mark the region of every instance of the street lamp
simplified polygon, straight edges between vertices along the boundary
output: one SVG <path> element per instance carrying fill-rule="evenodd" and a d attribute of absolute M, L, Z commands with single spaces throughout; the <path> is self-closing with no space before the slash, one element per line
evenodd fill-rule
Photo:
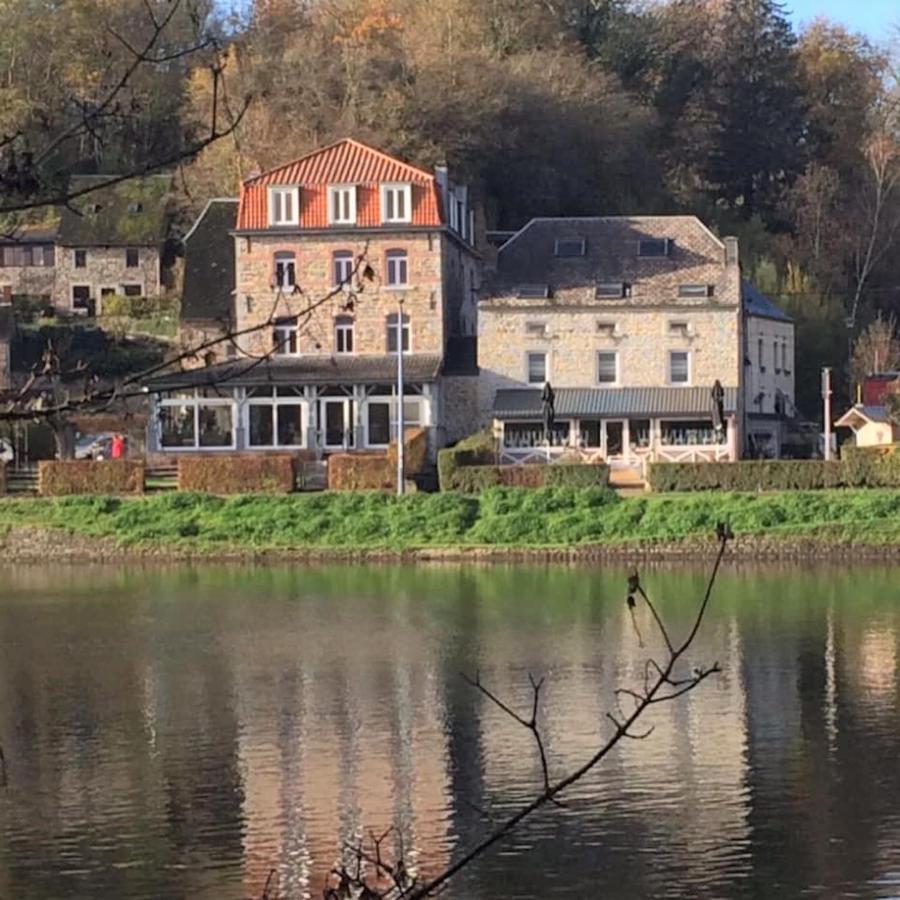
<path fill-rule="evenodd" d="M 404 376 L 403 353 L 403 300 L 401 296 L 398 301 L 396 342 L 397 346 L 397 495 L 404 495 L 404 471 L 405 467 L 404 454 Z"/>

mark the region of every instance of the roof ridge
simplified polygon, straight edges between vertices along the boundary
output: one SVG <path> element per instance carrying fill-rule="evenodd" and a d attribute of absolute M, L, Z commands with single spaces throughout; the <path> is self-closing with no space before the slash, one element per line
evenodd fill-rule
<path fill-rule="evenodd" d="M 345 144 L 351 144 L 390 162 L 404 167 L 432 180 L 435 178 L 434 173 L 385 152 L 353 137 L 344 137 L 258 174 L 242 182 L 243 185 L 250 185 L 283 169 L 298 165 L 314 157 L 335 149 L 335 148 Z"/>

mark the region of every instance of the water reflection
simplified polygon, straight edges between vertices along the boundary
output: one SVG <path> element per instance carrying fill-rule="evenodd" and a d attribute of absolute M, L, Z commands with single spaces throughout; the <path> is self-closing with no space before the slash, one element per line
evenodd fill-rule
<path fill-rule="evenodd" d="M 527 734 L 464 684 L 458 672 L 479 670 L 491 687 L 525 711 L 529 701 L 528 672 L 548 675 L 542 726 L 554 774 L 581 764 L 608 732 L 615 686 L 638 683 L 656 638 L 649 616 L 626 614 L 622 571 L 528 567 L 358 568 L 16 570 L 0 573 L 0 735 L 8 760 L 10 787 L 0 798 L 0 898 L 258 897 L 271 867 L 278 870 L 283 897 L 316 897 L 344 845 L 394 824 L 419 871 L 434 873 L 488 828 L 485 817 L 502 817 L 532 795 L 542 776 Z M 627 744 L 572 791 L 567 809 L 541 813 L 508 844 L 465 873 L 452 892 L 458 898 L 585 896 L 650 897 L 897 896 L 900 891 L 900 768 L 897 571 L 873 569 L 852 575 L 827 571 L 728 571 L 689 665 L 719 662 L 723 673 L 680 703 L 654 709 L 650 739 Z M 685 633 L 706 575 L 685 569 L 651 571 L 644 580 L 676 634 Z"/>

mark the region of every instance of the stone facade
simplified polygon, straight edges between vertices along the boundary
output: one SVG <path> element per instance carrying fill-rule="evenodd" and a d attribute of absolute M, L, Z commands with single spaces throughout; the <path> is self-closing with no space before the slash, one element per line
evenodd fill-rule
<path fill-rule="evenodd" d="M 689 385 L 711 386 L 717 378 L 725 385 L 738 385 L 740 377 L 741 319 L 738 308 L 658 306 L 648 309 L 619 307 L 608 309 L 598 304 L 591 308 L 567 308 L 525 301 L 502 303 L 485 302 L 480 309 L 479 338 L 479 414 L 482 425 L 488 422 L 497 389 L 534 387 L 527 382 L 528 353 L 546 353 L 548 378 L 555 387 L 598 387 L 598 352 L 607 350 L 617 354 L 618 376 L 612 387 L 652 387 L 669 385 L 669 353 L 675 350 L 689 353 Z"/>
<path fill-rule="evenodd" d="M 356 355 L 383 355 L 387 353 L 387 317 L 397 313 L 400 302 L 410 324 L 411 353 L 442 355 L 447 335 L 444 311 L 443 256 L 451 239 L 438 231 L 423 233 L 382 233 L 366 237 L 344 234 L 313 236 L 254 235 L 236 238 L 237 289 L 235 319 L 237 332 L 265 324 L 271 317 L 301 317 L 297 353 L 304 356 L 335 356 L 335 317 L 351 316 L 354 328 L 353 351 Z M 373 281 L 362 279 L 363 291 L 335 290 L 333 254 L 338 251 L 352 251 L 354 259 L 362 255 L 374 272 Z M 402 289 L 385 285 L 386 252 L 390 250 L 407 251 L 408 286 Z M 294 253 L 297 290 L 274 288 L 275 253 Z M 240 337 L 243 350 L 256 354 L 270 351 L 273 335 L 266 329 Z M 309 306 L 316 306 L 307 317 Z"/>
<path fill-rule="evenodd" d="M 25 297 L 43 299 L 49 302 L 52 300 L 56 278 L 56 269 L 54 265 L 43 265 L 17 266 L 3 265 L 0 269 L 0 302 L 5 297 Z M 43 253 L 41 258 L 43 264 Z"/>
<path fill-rule="evenodd" d="M 478 376 L 446 376 L 440 379 L 440 410 L 437 418 L 441 422 L 439 438 L 441 445 L 452 444 L 473 433 L 479 424 L 473 414 L 477 408 L 479 380 Z"/>
<path fill-rule="evenodd" d="M 161 294 L 161 248 L 154 246 L 142 246 L 134 248 L 138 253 L 138 266 L 129 268 L 126 261 L 127 248 L 123 246 L 98 246 L 78 247 L 56 246 L 56 271 L 53 290 L 53 303 L 59 310 L 73 310 L 73 287 L 78 286 L 90 286 L 90 297 L 95 300 L 98 315 L 102 310 L 102 297 L 106 292 L 123 295 L 128 284 L 140 286 L 140 297 L 155 297 Z M 85 252 L 85 267 L 76 267 L 76 250 Z"/>

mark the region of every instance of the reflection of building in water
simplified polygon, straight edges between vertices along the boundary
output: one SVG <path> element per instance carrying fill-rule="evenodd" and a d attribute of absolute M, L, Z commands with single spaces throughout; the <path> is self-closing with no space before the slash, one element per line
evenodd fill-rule
<path fill-rule="evenodd" d="M 898 688 L 897 639 L 894 633 L 888 628 L 870 628 L 864 632 L 859 643 L 857 677 L 860 687 L 874 699 L 889 701 L 896 696 Z"/>
<path fill-rule="evenodd" d="M 654 707 L 634 730 L 637 734 L 653 726 L 649 740 L 626 741 L 571 795 L 600 796 L 598 808 L 641 821 L 634 827 L 654 829 L 654 839 L 685 848 L 683 866 L 708 865 L 717 852 L 743 844 L 750 834 L 748 825 L 746 704 L 742 675 L 743 650 L 735 620 L 710 618 L 704 625 L 703 637 L 683 665 L 682 674 L 688 674 L 692 665 L 719 662 L 724 671 L 678 701 Z M 637 624 L 646 645 L 643 649 L 623 603 L 623 613 L 607 620 L 602 637 L 575 629 L 534 636 L 532 645 L 513 640 L 492 644 L 492 668 L 482 673 L 489 687 L 527 717 L 531 699 L 527 672 L 541 672 L 540 660 L 557 659 L 566 663 L 553 668 L 542 691 L 543 735 L 552 771 L 559 776 L 586 762 L 613 732 L 605 713 L 618 713 L 614 693 L 616 687 L 642 688 L 645 661 L 652 655 L 662 663 L 666 652 L 657 640 L 649 610 L 638 608 Z M 480 709 L 486 794 L 515 800 L 533 796 L 542 776 L 533 741 L 525 730 L 484 700 Z M 634 706 L 625 697 L 618 703 L 626 715 Z"/>
<path fill-rule="evenodd" d="M 408 864 L 421 864 L 425 872 L 439 871 L 449 859 L 449 777 L 441 678 L 421 647 L 393 642 L 389 634 L 371 634 L 364 645 L 331 654 L 324 643 L 289 649 L 291 658 L 279 659 L 278 646 L 269 646 L 257 669 L 243 673 L 238 703 L 244 727 L 237 741 L 244 780 L 245 864 L 245 893 L 258 896 L 271 868 L 278 869 L 280 889 L 287 897 L 319 896 L 328 872 L 342 858 L 342 847 L 396 825 L 402 832 Z M 385 858 L 393 857 L 394 841 L 385 841 Z M 270 672 L 284 672 L 271 680 Z"/>

